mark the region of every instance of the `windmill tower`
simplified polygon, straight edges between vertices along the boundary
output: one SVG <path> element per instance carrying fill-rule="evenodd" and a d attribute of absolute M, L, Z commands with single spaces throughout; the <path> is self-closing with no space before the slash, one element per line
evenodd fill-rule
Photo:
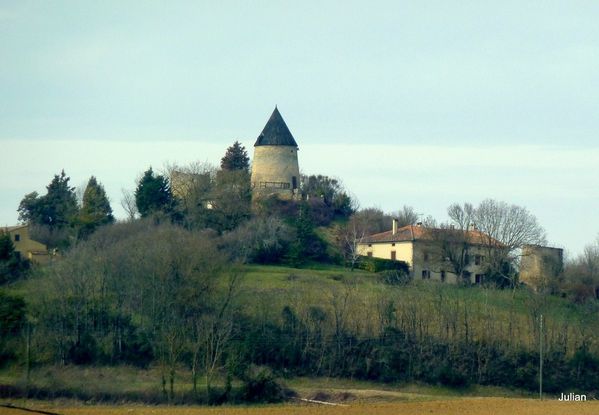
<path fill-rule="evenodd" d="M 300 175 L 297 152 L 298 146 L 276 106 L 272 114 L 258 138 L 254 146 L 254 157 L 252 163 L 251 183 L 253 197 L 261 197 L 275 194 L 282 198 L 289 199 L 295 197 L 298 193 Z"/>

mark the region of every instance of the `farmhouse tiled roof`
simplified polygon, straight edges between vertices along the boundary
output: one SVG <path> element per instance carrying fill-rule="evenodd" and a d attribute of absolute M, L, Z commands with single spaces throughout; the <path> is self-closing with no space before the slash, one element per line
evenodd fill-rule
<path fill-rule="evenodd" d="M 4 230 L 10 232 L 18 229 L 25 228 L 29 225 L 25 224 L 21 224 L 23 225 L 7 226 L 0 228 L 0 230 Z"/>
<path fill-rule="evenodd" d="M 290 146 L 297 147 L 297 144 L 276 106 L 272 114 L 258 138 L 254 146 L 272 145 L 281 146 Z"/>
<path fill-rule="evenodd" d="M 392 230 L 371 235 L 364 239 L 362 243 L 398 242 L 404 242 L 421 240 L 430 241 L 448 238 L 457 240 L 466 240 L 469 244 L 492 245 L 501 246 L 501 243 L 487 234 L 478 230 L 470 230 L 464 231 L 456 229 L 450 229 L 430 228 L 419 225 L 408 225 L 396 230 L 395 235 Z"/>

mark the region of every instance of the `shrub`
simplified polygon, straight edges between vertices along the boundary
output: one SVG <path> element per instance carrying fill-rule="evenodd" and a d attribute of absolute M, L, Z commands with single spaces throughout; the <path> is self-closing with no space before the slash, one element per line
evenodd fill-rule
<path fill-rule="evenodd" d="M 273 403 L 283 401 L 286 397 L 286 393 L 284 389 L 276 380 L 271 370 L 267 367 L 259 366 L 261 367 L 253 366 L 247 370 L 245 377 L 242 395 L 244 401 L 251 402 Z"/>
<path fill-rule="evenodd" d="M 407 284 L 411 281 L 411 277 L 409 273 L 410 272 L 406 272 L 402 269 L 397 269 L 393 270 L 380 271 L 379 278 L 382 283 L 390 285 L 403 285 Z"/>
<path fill-rule="evenodd" d="M 465 387 L 469 385 L 469 380 L 467 374 L 463 372 L 460 368 L 450 366 L 449 363 L 441 368 L 438 375 L 438 379 L 441 384 L 452 387 Z"/>
<path fill-rule="evenodd" d="M 288 250 L 289 246 L 295 238 L 295 234 L 294 230 L 280 219 L 275 216 L 268 217 L 257 217 L 246 222 L 232 231 L 227 233 L 223 237 L 223 247 L 232 259 L 247 263 L 275 263 L 280 262 Z"/>
<path fill-rule="evenodd" d="M 374 272 L 379 272 L 389 270 L 394 270 L 403 271 L 404 273 L 409 274 L 409 267 L 407 263 L 403 261 L 399 261 L 387 259 L 372 257 L 362 257 L 362 259 L 359 263 L 358 267 L 367 271 Z"/>

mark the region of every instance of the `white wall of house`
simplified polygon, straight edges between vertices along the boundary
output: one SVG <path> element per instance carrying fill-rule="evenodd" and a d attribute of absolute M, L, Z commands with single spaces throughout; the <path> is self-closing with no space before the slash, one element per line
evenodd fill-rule
<path fill-rule="evenodd" d="M 413 279 L 427 279 L 454 284 L 459 282 L 460 278 L 453 272 L 453 266 L 449 261 L 445 261 L 443 254 L 438 244 L 428 241 L 415 240 L 417 241 L 389 242 L 376 242 L 359 244 L 359 255 L 372 256 L 377 258 L 401 260 L 408 263 Z M 468 248 L 470 261 L 466 268 L 470 275 L 471 284 L 482 282 L 486 259 L 484 247 L 473 245 Z M 395 258 L 393 258 L 393 252 L 395 252 Z"/>
<path fill-rule="evenodd" d="M 409 240 L 404 242 L 383 242 L 367 244 L 359 244 L 359 254 L 365 256 L 372 256 L 378 258 L 399 260 L 407 263 L 411 266 L 413 259 L 413 243 Z M 392 255 L 394 251 L 396 255 Z"/>

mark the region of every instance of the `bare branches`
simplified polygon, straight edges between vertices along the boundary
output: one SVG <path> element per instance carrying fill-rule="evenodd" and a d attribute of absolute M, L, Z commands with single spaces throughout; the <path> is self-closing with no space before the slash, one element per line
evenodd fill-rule
<path fill-rule="evenodd" d="M 537 221 L 536 217 L 529 212 L 526 208 L 516 205 L 510 205 L 505 202 L 501 202 L 491 199 L 485 199 L 474 211 L 473 218 L 477 228 L 486 234 L 502 243 L 507 249 L 510 252 L 520 248 L 525 244 L 546 244 L 545 231 Z"/>
<path fill-rule="evenodd" d="M 537 221 L 536 217 L 523 207 L 487 198 L 476 207 L 468 203 L 461 206 L 455 203 L 449 207 L 448 212 L 451 222 L 455 229 L 465 232 L 474 231 L 476 236 L 479 240 L 475 242 L 486 249 L 487 273 L 504 280 L 513 285 L 521 248 L 527 244 L 546 244 L 545 231 Z"/>
<path fill-rule="evenodd" d="M 135 196 L 133 192 L 124 188 L 120 190 L 122 194 L 121 205 L 127 214 L 129 221 L 133 221 L 137 216 L 138 212 L 135 200 Z"/>

